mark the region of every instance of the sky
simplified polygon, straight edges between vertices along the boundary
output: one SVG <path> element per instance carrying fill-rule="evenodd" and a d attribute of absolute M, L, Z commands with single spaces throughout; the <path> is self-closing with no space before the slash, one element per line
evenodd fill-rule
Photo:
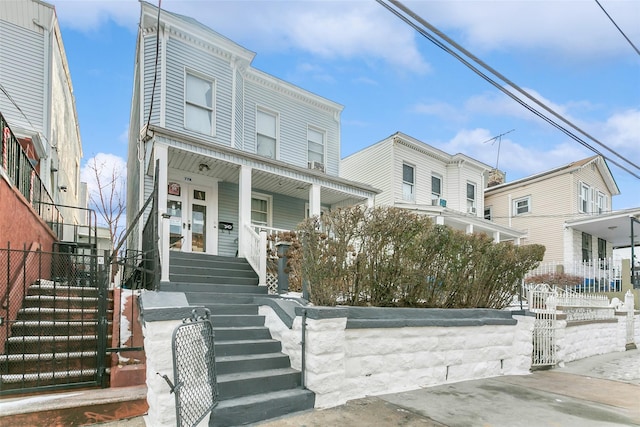
<path fill-rule="evenodd" d="M 508 182 L 591 156 L 592 152 L 519 105 L 414 30 L 375 1 L 272 1 L 162 0 L 162 8 L 194 18 L 257 54 L 252 66 L 345 106 L 341 118 L 342 158 L 400 131 L 451 154 L 461 152 L 506 172 Z M 503 75 L 635 165 L 640 165 L 640 56 L 594 0 L 409 1 L 404 3 L 429 22 Z M 127 135 L 133 81 L 135 42 L 141 5 L 135 0 L 48 0 L 55 5 L 72 78 L 84 152 L 84 164 L 95 155 L 109 155 L 112 162 L 126 161 Z M 640 0 L 598 0 L 603 7 L 636 48 L 640 48 Z M 608 162 L 622 195 L 613 197 L 613 209 L 640 207 L 640 179 Z M 583 139 L 639 176 L 640 171 L 587 138 Z"/>

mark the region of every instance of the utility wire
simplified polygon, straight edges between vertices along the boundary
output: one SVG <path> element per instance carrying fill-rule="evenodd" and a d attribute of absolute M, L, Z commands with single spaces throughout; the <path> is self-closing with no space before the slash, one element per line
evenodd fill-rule
<path fill-rule="evenodd" d="M 158 13 L 157 17 L 156 40 L 155 65 L 154 72 L 154 77 L 151 97 L 151 101 L 149 109 L 149 113 L 146 125 L 149 126 L 152 114 L 155 93 L 157 81 L 158 68 L 159 56 L 159 46 L 160 24 L 161 0 L 158 0 Z"/>
<path fill-rule="evenodd" d="M 27 121 L 32 128 L 33 130 L 37 130 L 35 127 L 31 122 L 24 112 L 11 96 L 1 83 L 0 84 L 0 89 L 9 100 L 22 115 Z"/>
<path fill-rule="evenodd" d="M 375 0 L 380 4 L 413 28 L 426 38 L 439 47 L 456 58 L 481 77 L 520 104 L 531 112 L 558 129 L 574 140 L 595 153 L 600 155 L 636 178 L 640 179 L 639 175 L 607 156 L 583 140 L 568 129 L 556 122 L 525 102 L 518 96 L 499 84 L 457 53 L 443 43 L 426 30 L 422 28 L 394 8 L 380 0 Z M 640 166 L 633 163 L 599 141 L 542 103 L 468 51 L 405 6 L 397 0 L 388 0 L 416 21 L 446 41 L 475 62 L 502 80 L 518 92 L 576 130 L 639 170 Z"/>
<path fill-rule="evenodd" d="M 635 51 L 638 55 L 640 55 L 640 51 L 617 24 L 614 20 L 604 8 L 598 0 L 595 0 L 595 1 L 609 19 L 618 30 L 631 46 Z"/>

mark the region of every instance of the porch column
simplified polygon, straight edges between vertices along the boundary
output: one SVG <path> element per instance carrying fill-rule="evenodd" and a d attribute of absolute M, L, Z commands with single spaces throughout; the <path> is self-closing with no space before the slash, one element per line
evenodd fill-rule
<path fill-rule="evenodd" d="M 158 166 L 153 173 L 158 176 L 158 222 L 160 261 L 161 265 L 160 282 L 169 282 L 169 221 L 163 217 L 167 209 L 168 168 L 168 151 L 167 146 L 155 143 L 154 146 L 154 168 L 157 162 Z"/>
<path fill-rule="evenodd" d="M 436 225 L 445 225 L 444 218 L 443 216 L 439 215 L 435 217 L 435 221 Z"/>
<path fill-rule="evenodd" d="M 312 184 L 309 191 L 309 217 L 318 216 L 321 214 L 321 186 L 317 184 Z"/>
<path fill-rule="evenodd" d="M 473 224 L 468 224 L 466 227 L 466 232 L 467 234 L 471 234 L 475 231 L 474 230 Z"/>
<path fill-rule="evenodd" d="M 375 204 L 375 200 L 374 197 L 369 197 L 367 200 L 367 206 L 369 209 L 374 208 Z"/>
<path fill-rule="evenodd" d="M 251 225 L 251 210 L 252 176 L 252 169 L 250 166 L 242 165 L 239 172 L 239 196 L 238 231 L 238 255 L 244 258 L 247 254 L 247 249 L 244 244 L 245 240 L 245 226 Z"/>
<path fill-rule="evenodd" d="M 493 238 L 496 243 L 499 243 L 500 241 L 501 236 L 499 231 L 495 231 L 493 234 Z"/>

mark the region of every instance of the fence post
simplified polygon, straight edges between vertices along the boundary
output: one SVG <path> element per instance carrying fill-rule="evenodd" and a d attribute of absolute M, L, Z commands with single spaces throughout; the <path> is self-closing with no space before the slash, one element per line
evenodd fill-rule
<path fill-rule="evenodd" d="M 626 350 L 636 349 L 637 347 L 634 341 L 634 296 L 630 289 L 626 291 L 625 298 L 625 306 L 627 313 L 626 332 Z"/>

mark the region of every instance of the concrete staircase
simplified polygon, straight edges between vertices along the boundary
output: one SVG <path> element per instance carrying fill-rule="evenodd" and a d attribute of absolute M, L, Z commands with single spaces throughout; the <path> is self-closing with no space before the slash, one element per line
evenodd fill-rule
<path fill-rule="evenodd" d="M 15 319 L 10 325 L 10 333 L 4 344 L 4 352 L 0 356 L 0 391 L 58 386 L 87 382 L 95 379 L 97 365 L 98 289 L 93 287 L 70 286 L 65 283 L 55 282 L 48 280 L 39 280 L 29 286 L 22 305 Z M 109 310 L 109 318 L 113 310 Z"/>
<path fill-rule="evenodd" d="M 290 367 L 289 357 L 281 352 L 281 343 L 273 339 L 268 329 L 264 325 L 264 316 L 258 315 L 258 306 L 254 301 L 254 297 L 268 294 L 266 288 L 257 286 L 258 277 L 245 259 L 190 253 L 172 252 L 170 260 L 170 282 L 161 285 L 161 291 L 184 292 L 191 305 L 203 305 L 210 310 L 215 334 L 216 367 L 219 395 L 219 404 L 213 411 L 209 425 L 215 427 L 243 425 L 313 408 L 315 400 L 313 393 L 301 387 L 301 374 Z"/>

